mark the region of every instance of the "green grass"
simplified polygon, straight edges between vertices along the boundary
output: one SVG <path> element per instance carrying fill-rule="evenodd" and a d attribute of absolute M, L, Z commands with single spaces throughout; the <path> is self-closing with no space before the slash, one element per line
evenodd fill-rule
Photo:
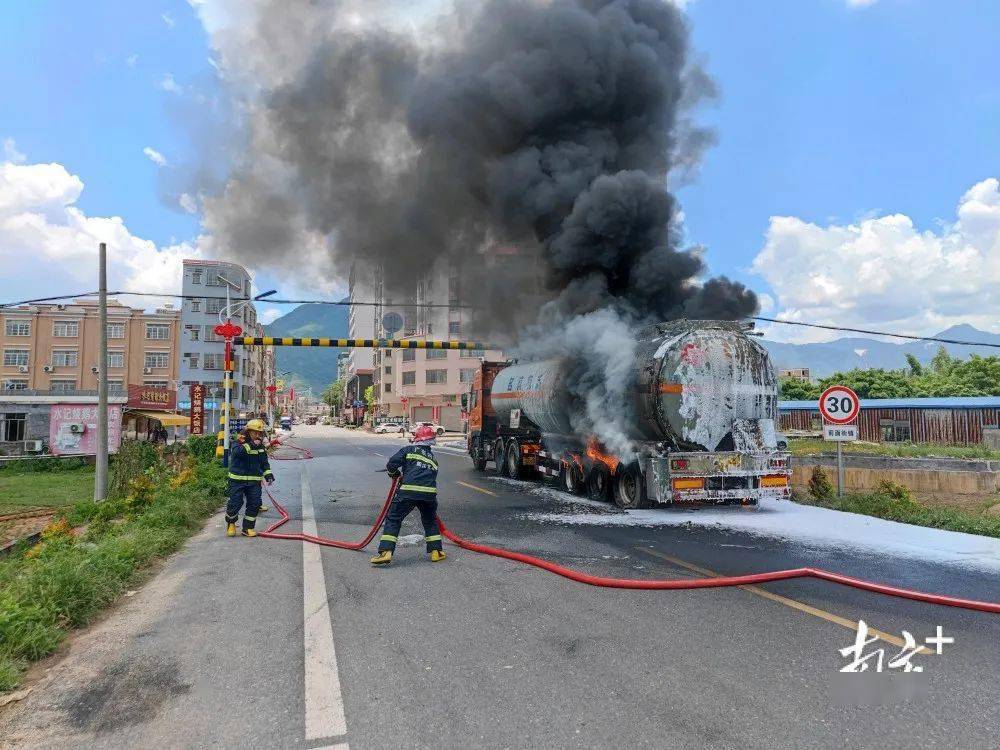
<path fill-rule="evenodd" d="M 1000 460 L 1000 452 L 981 445 L 973 446 L 965 446 L 922 443 L 885 443 L 849 442 L 843 444 L 844 451 L 850 453 L 860 453 L 896 457 L 935 457 Z M 812 455 L 837 451 L 835 443 L 813 438 L 791 438 L 789 442 L 789 450 L 794 455 Z"/>
<path fill-rule="evenodd" d="M 176 488 L 169 487 L 169 477 L 162 465 L 157 467 L 152 488 L 121 499 L 95 504 L 88 499 L 60 511 L 71 526 L 86 524 L 86 532 L 79 537 L 62 533 L 50 534 L 34 549 L 24 546 L 0 560 L 0 692 L 15 689 L 28 662 L 50 655 L 70 630 L 89 623 L 103 608 L 113 603 L 154 561 L 178 549 L 222 502 L 225 488 L 223 468 L 215 463 L 198 463 L 191 481 Z"/>
<path fill-rule="evenodd" d="M 93 467 L 79 467 L 73 470 L 50 473 L 35 472 L 29 473 L 9 473 L 5 470 L 0 470 L 0 513 L 11 513 L 25 507 L 46 506 L 64 506 L 93 498 L 94 476 Z"/>
<path fill-rule="evenodd" d="M 922 526 L 1000 538 L 1000 517 L 939 506 L 927 506 L 914 499 L 907 488 L 890 482 L 883 482 L 876 491 L 869 493 L 850 493 L 839 499 L 836 495 L 818 498 L 811 494 L 797 497 L 798 502 Z M 983 510 L 990 504 L 984 503 Z"/>

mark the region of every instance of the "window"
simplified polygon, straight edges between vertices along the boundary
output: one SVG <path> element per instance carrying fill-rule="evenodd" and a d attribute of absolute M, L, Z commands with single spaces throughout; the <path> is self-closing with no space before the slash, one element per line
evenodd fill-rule
<path fill-rule="evenodd" d="M 202 284 L 203 277 L 203 273 L 202 269 L 193 269 L 192 272 L 192 283 L 197 284 Z"/>
<path fill-rule="evenodd" d="M 206 286 L 211 286 L 216 287 L 222 285 L 217 268 L 211 268 L 207 270 Z"/>
<path fill-rule="evenodd" d="M 882 440 L 886 442 L 912 442 L 910 423 L 906 421 L 887 419 L 880 419 L 880 425 Z"/>
<path fill-rule="evenodd" d="M 482 350 L 476 349 L 465 349 L 460 351 L 460 358 L 484 358 L 486 353 Z"/>
<path fill-rule="evenodd" d="M 201 328 L 198 326 L 186 326 L 186 329 L 189 335 L 190 341 L 200 341 Z"/>
<path fill-rule="evenodd" d="M 206 308 L 205 312 L 208 314 L 219 314 L 225 306 L 225 301 L 223 298 L 214 297 L 206 299 Z"/>
<path fill-rule="evenodd" d="M 430 384 L 443 384 L 447 382 L 447 369 L 436 369 L 434 370 L 427 370 L 425 374 L 425 383 Z"/>
<path fill-rule="evenodd" d="M 146 339 L 151 340 L 166 340 L 170 338 L 170 324 L 148 323 L 146 325 Z"/>
<path fill-rule="evenodd" d="M 448 351 L 443 349 L 426 349 L 426 359 L 430 360 L 445 359 L 447 358 Z"/>
<path fill-rule="evenodd" d="M 412 349 L 404 349 L 402 353 L 402 362 L 411 362 L 415 361 L 416 350 Z"/>
<path fill-rule="evenodd" d="M 461 322 L 449 322 L 449 336 L 457 336 L 461 334 L 461 329 L 462 325 Z"/>
<path fill-rule="evenodd" d="M 391 382 L 386 382 L 384 385 L 384 392 L 389 393 L 392 391 L 392 386 Z"/>
<path fill-rule="evenodd" d="M 188 359 L 188 363 L 190 368 L 194 369 L 198 369 L 199 365 L 199 359 L 200 355 L 197 353 L 188 353 L 185 355 Z"/>
<path fill-rule="evenodd" d="M 391 375 L 392 371 L 391 366 L 385 366 L 384 370 L 386 375 Z"/>
<path fill-rule="evenodd" d="M 222 337 L 215 334 L 214 330 L 214 326 L 209 325 L 204 327 L 204 341 L 209 342 L 217 342 L 224 341 Z"/>
<path fill-rule="evenodd" d="M 203 369 L 210 370 L 223 370 L 223 361 L 224 355 L 220 353 L 218 354 L 205 353 L 204 356 L 204 362 Z"/>
<path fill-rule="evenodd" d="M 122 380 L 116 380 L 108 379 L 108 392 L 109 396 L 121 396 L 125 394 L 125 388 Z"/>
<path fill-rule="evenodd" d="M 169 352 L 145 352 L 144 367 L 147 368 L 156 368 L 160 369 L 169 367 Z"/>
<path fill-rule="evenodd" d="M 29 364 L 30 350 L 24 349 L 5 349 L 3 355 L 3 366 L 7 367 L 18 366 L 26 366 Z"/>
<path fill-rule="evenodd" d="M 53 328 L 53 337 L 77 337 L 79 334 L 79 323 L 76 321 L 55 321 Z"/>
<path fill-rule="evenodd" d="M 107 337 L 110 339 L 125 339 L 125 322 L 114 322 L 107 324 Z"/>
<path fill-rule="evenodd" d="M 472 369 L 464 369 L 460 371 L 460 383 L 469 383 L 473 382 L 476 370 Z"/>
<path fill-rule="evenodd" d="M 402 372 L 402 385 L 415 385 L 415 371 L 411 371 L 407 372 Z"/>
<path fill-rule="evenodd" d="M 201 304 L 201 300 L 190 300 L 190 308 L 192 312 L 200 312 Z"/>
<path fill-rule="evenodd" d="M 12 391 L 23 390 L 27 390 L 28 386 L 28 380 L 24 379 L 5 379 L 4 384 L 4 390 Z"/>
<path fill-rule="evenodd" d="M 387 358 L 391 358 L 392 354 L 392 350 L 391 349 L 388 349 L 384 350 L 384 356 Z"/>
<path fill-rule="evenodd" d="M 153 388 L 168 388 L 168 381 L 162 380 L 144 380 L 142 385 Z"/>
<path fill-rule="evenodd" d="M 8 319 L 5 323 L 5 334 L 8 336 L 30 336 L 31 322 L 26 320 L 12 320 Z"/>
<path fill-rule="evenodd" d="M 107 368 L 123 368 L 125 365 L 125 356 L 123 351 L 108 351 Z"/>
<path fill-rule="evenodd" d="M 75 350 L 54 350 L 52 357 L 52 365 L 56 367 L 75 367 L 78 363 L 78 352 Z"/>
<path fill-rule="evenodd" d="M 76 384 L 74 380 L 52 380 L 50 383 L 50 391 L 53 393 L 68 393 L 74 391 L 76 388 Z"/>
<path fill-rule="evenodd" d="M 25 439 L 26 431 L 27 413 L 6 413 L 0 415 L 0 438 L 5 441 L 10 442 L 21 441 Z"/>

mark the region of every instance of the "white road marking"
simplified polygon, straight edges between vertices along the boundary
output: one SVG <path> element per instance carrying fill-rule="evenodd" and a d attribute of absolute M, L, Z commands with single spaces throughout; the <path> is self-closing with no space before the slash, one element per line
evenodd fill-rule
<path fill-rule="evenodd" d="M 304 681 L 305 689 L 305 741 L 347 735 L 347 727 L 328 602 L 327 591 L 319 546 L 303 542 Z M 301 476 L 303 533 L 313 535 L 318 535 L 308 474 L 303 465 Z"/>

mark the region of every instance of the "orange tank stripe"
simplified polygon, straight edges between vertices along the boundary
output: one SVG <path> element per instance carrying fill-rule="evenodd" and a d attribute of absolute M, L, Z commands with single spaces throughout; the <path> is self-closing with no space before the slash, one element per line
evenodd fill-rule
<path fill-rule="evenodd" d="M 683 385 L 679 383 L 661 383 L 659 386 L 659 392 L 662 394 L 679 394 L 683 392 Z"/>

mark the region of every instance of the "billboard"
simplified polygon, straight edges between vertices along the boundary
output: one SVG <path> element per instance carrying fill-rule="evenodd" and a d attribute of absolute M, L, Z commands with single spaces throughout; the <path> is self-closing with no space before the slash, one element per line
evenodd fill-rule
<path fill-rule="evenodd" d="M 132 409 L 156 410 L 175 411 L 177 404 L 177 392 L 169 388 L 154 387 L 143 385 L 130 385 L 128 387 L 128 397 L 127 406 Z"/>
<path fill-rule="evenodd" d="M 189 432 L 193 435 L 199 435 L 204 434 L 204 420 L 206 387 L 201 384 L 192 384 L 190 387 L 190 419 Z"/>
<path fill-rule="evenodd" d="M 96 404 L 55 404 L 51 407 L 50 418 L 49 448 L 51 455 L 96 455 L 97 441 L 97 420 L 98 408 Z M 112 453 L 116 452 L 121 440 L 122 404 L 108 405 L 108 450 Z"/>

